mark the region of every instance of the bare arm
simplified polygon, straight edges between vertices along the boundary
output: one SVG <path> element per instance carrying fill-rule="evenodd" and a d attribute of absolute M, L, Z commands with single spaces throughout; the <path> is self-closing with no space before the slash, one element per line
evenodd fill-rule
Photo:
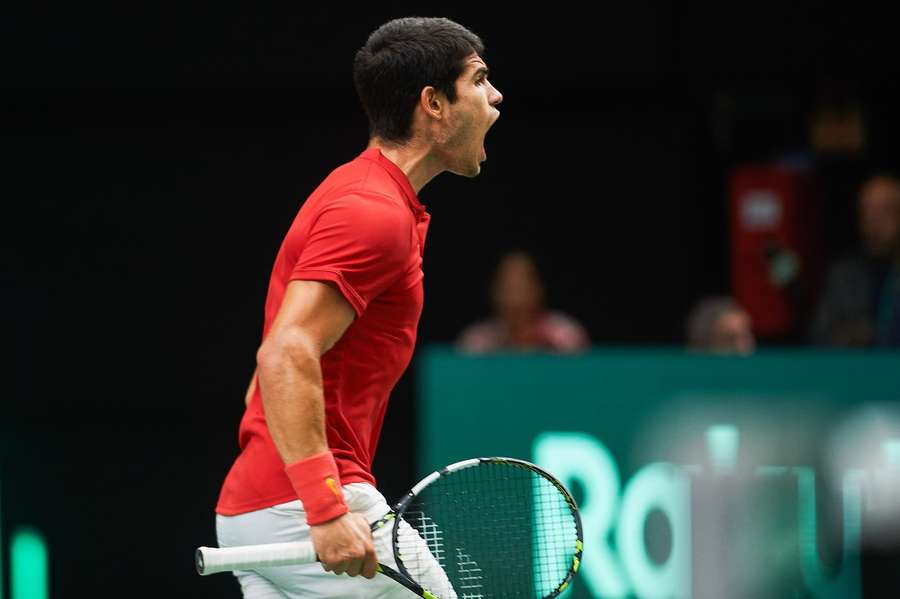
<path fill-rule="evenodd" d="M 323 392 L 320 359 L 339 339 L 352 322 L 355 314 L 352 308 L 335 288 L 326 283 L 311 281 L 292 281 L 287 287 L 282 305 L 257 355 L 258 379 L 269 431 L 283 460 L 287 464 L 328 449 L 325 437 Z"/>
<path fill-rule="evenodd" d="M 311 281 L 293 281 L 288 284 L 282 304 L 265 340 L 257 353 L 257 377 L 269 431 L 283 461 L 287 464 L 328 450 L 325 429 L 324 403 L 320 359 L 340 338 L 353 321 L 356 313 L 336 288 L 326 283 Z M 311 527 L 311 536 L 321 563 L 326 570 L 355 576 L 361 573 L 368 578 L 374 577 L 376 564 L 374 549 L 369 525 L 361 515 L 349 512 L 333 520 Z"/>

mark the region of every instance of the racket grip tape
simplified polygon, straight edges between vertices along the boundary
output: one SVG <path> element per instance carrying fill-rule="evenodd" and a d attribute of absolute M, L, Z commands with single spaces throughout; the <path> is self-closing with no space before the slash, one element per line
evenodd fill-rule
<path fill-rule="evenodd" d="M 195 553 L 195 561 L 198 573 L 204 575 L 227 571 L 256 569 L 257 568 L 315 563 L 318 559 L 311 542 L 290 542 L 225 548 L 198 547 Z"/>

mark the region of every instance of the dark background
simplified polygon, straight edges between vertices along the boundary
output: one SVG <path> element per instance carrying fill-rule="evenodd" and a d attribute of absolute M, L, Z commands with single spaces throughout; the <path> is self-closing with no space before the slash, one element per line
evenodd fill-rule
<path fill-rule="evenodd" d="M 237 428 L 260 334 L 268 275 L 278 246 L 300 204 L 329 171 L 365 149 L 366 123 L 351 86 L 352 55 L 374 28 L 392 17 L 423 13 L 422 5 L 409 10 L 318 9 L 299 3 L 287 7 L 98 8 L 75 4 L 66 9 L 43 5 L 0 16 L 0 66 L 3 337 L 10 352 L 0 420 L 0 481 L 3 507 L 2 548 L 17 523 L 36 525 L 49 541 L 52 596 L 237 596 L 237 586 L 227 575 L 202 579 L 193 574 L 192 548 L 215 543 L 212 511 L 221 481 L 237 451 Z M 505 10 L 450 8 L 440 10 L 485 38 L 492 82 L 505 94 L 501 118 L 487 138 L 489 160 L 475 181 L 441 175 L 419 194 L 433 216 L 426 255 L 426 306 L 420 328 L 420 344 L 450 342 L 464 325 L 487 314 L 486 282 L 498 253 L 517 246 L 537 253 L 544 268 L 552 305 L 581 319 L 596 344 L 680 344 L 685 312 L 700 295 L 728 291 L 727 176 L 732 166 L 800 153 L 813 161 L 822 184 L 826 258 L 834 257 L 855 243 L 853 190 L 866 171 L 896 167 L 898 145 L 896 36 L 889 18 L 863 9 L 771 8 L 749 3 L 717 13 L 645 6 L 587 9 L 557 4 Z M 395 392 L 374 470 L 389 500 L 414 481 L 415 362 Z M 809 112 L 824 98 L 860 103 L 866 112 L 868 139 L 864 154 L 826 158 L 808 153 Z"/>

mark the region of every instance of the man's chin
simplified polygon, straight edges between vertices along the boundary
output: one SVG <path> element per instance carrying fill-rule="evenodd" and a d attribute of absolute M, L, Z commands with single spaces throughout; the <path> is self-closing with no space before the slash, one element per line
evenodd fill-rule
<path fill-rule="evenodd" d="M 481 171 L 481 165 L 476 163 L 475 165 L 466 167 L 462 167 L 449 171 L 456 175 L 461 176 L 468 178 L 474 178 L 480 175 Z"/>

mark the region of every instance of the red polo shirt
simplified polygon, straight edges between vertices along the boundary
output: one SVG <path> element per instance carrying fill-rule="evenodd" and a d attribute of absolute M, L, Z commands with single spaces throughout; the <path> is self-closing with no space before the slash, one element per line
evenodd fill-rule
<path fill-rule="evenodd" d="M 411 360 L 423 301 L 422 255 L 429 218 L 404 173 L 374 147 L 332 172 L 302 205 L 276 256 L 268 290 L 263 338 L 267 335 L 282 302 L 286 286 L 293 279 L 333 282 L 353 308 L 357 317 L 334 347 L 321 357 L 327 441 L 339 469 L 342 483 L 367 482 L 374 484 L 371 468 L 390 392 Z M 235 515 L 297 499 L 266 424 L 258 386 L 240 424 L 239 437 L 241 452 L 224 481 L 216 510 L 221 515 Z"/>

